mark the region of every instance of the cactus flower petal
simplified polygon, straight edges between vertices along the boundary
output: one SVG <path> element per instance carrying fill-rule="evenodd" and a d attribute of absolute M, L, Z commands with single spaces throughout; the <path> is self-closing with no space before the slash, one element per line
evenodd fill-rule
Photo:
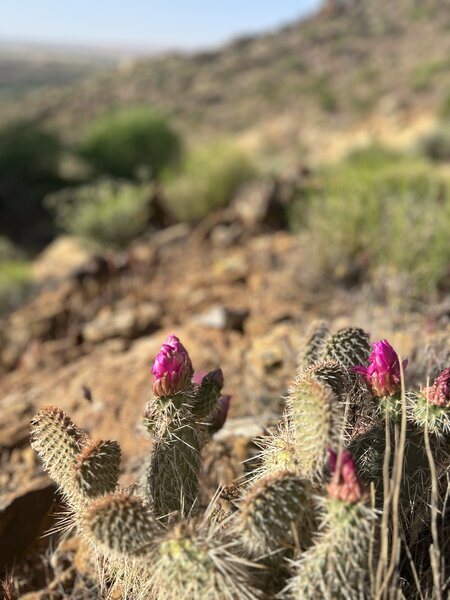
<path fill-rule="evenodd" d="M 331 481 L 327 489 L 329 498 L 353 504 L 367 499 L 368 494 L 363 484 L 359 480 L 355 463 L 351 453 L 347 450 L 343 450 L 339 457 L 331 448 L 328 452 L 329 456 L 329 466 L 332 477 Z"/>
<path fill-rule="evenodd" d="M 448 367 L 443 370 L 435 380 L 432 386 L 422 388 L 421 395 L 428 400 L 429 403 L 441 407 L 450 407 L 450 367 Z"/>
<path fill-rule="evenodd" d="M 352 370 L 359 375 L 367 384 L 373 395 L 377 397 L 390 396 L 399 391 L 401 386 L 400 365 L 398 355 L 387 340 L 381 340 L 372 345 L 373 349 L 369 359 L 369 367 L 355 366 Z M 406 369 L 408 362 L 406 358 L 402 363 L 403 369 Z"/>
<path fill-rule="evenodd" d="M 170 335 L 162 346 L 155 360 L 152 369 L 153 379 L 153 391 L 156 397 L 161 397 L 175 394 L 185 389 L 190 383 L 193 373 L 192 364 L 188 353 L 178 338 L 174 335 Z"/>

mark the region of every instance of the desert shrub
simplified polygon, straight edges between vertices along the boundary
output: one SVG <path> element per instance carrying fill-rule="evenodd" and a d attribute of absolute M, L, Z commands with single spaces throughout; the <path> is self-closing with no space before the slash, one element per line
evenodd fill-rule
<path fill-rule="evenodd" d="M 17 250 L 11 241 L 6 237 L 0 235 L 0 263 L 17 258 Z"/>
<path fill-rule="evenodd" d="M 339 108 L 339 100 L 330 86 L 329 77 L 330 76 L 323 75 L 313 78 L 306 84 L 304 91 L 315 97 L 321 110 L 325 112 L 332 113 L 338 112 Z"/>
<path fill-rule="evenodd" d="M 144 108 L 133 108 L 107 114 L 90 125 L 79 145 L 79 151 L 82 156 L 101 172 L 117 177 L 134 178 L 141 167 L 147 168 L 153 176 L 157 176 L 161 170 L 174 162 L 180 156 L 181 148 L 181 139 L 165 118 Z"/>
<path fill-rule="evenodd" d="M 404 161 L 403 155 L 395 150 L 383 146 L 378 144 L 374 144 L 369 146 L 354 149 L 346 156 L 345 165 L 344 166 L 367 170 L 369 174 L 375 169 L 379 169 L 383 167 L 388 167 L 394 163 L 398 164 Z"/>
<path fill-rule="evenodd" d="M 16 305 L 24 296 L 31 283 L 31 272 L 27 262 L 21 259 L 20 254 L 11 242 L 6 237 L 0 236 L 0 311 L 8 309 Z"/>
<path fill-rule="evenodd" d="M 450 92 L 447 92 L 447 93 L 443 100 L 441 104 L 440 111 L 440 116 L 444 119 L 446 119 L 450 117 Z"/>
<path fill-rule="evenodd" d="M 385 162 L 389 154 L 384 157 L 376 150 L 373 163 L 365 162 L 362 156 L 354 156 L 337 168 L 330 169 L 322 173 L 322 184 L 308 199 L 306 209 L 303 203 L 304 221 L 302 235 L 305 239 L 307 250 L 317 271 L 325 274 L 331 278 L 346 280 L 350 273 L 357 271 L 363 276 L 370 275 L 380 267 L 388 267 L 392 273 L 406 277 L 414 292 L 425 292 L 440 284 L 445 276 L 450 259 L 450 246 L 447 241 L 450 228 L 450 192 L 449 183 L 437 176 L 427 164 L 417 160 L 391 157 L 391 164 Z"/>
<path fill-rule="evenodd" d="M 26 121 L 22 121 L 6 127 L 0 131 L 0 177 L 9 179 L 32 180 L 56 175 L 61 152 L 61 145 L 58 139 L 51 133 L 44 130 L 36 123 Z"/>
<path fill-rule="evenodd" d="M 176 218 L 183 221 L 193 221 L 202 217 L 211 211 L 227 204 L 240 184 L 254 176 L 256 169 L 250 158 L 241 150 L 233 144 L 226 142 L 217 142 L 199 147 L 189 152 L 182 164 L 179 172 L 172 172 L 167 174 L 165 184 L 165 192 L 168 206 Z"/>
<path fill-rule="evenodd" d="M 431 88 L 438 78 L 444 73 L 448 72 L 450 65 L 448 59 L 442 59 L 440 60 L 430 61 L 419 65 L 412 71 L 412 86 L 415 91 L 425 91 Z"/>
<path fill-rule="evenodd" d="M 151 213 L 150 188 L 149 184 L 134 184 L 130 182 L 110 179 L 102 179 L 96 182 L 75 188 L 68 188 L 49 196 L 46 200 L 47 204 L 55 214 L 57 222 L 64 230 L 75 235 L 98 243 L 102 245 L 114 247 L 125 245 L 145 230 Z"/>
<path fill-rule="evenodd" d="M 433 161 L 442 162 L 450 161 L 450 123 L 443 123 L 433 131 L 424 136 L 419 142 L 419 149 L 422 154 Z"/>

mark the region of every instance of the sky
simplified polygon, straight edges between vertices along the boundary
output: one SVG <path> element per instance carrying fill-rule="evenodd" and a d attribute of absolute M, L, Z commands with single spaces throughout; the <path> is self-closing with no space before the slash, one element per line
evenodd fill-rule
<path fill-rule="evenodd" d="M 95 47 L 103 47 L 148 49 L 213 47 L 236 36 L 269 30 L 313 11 L 320 4 L 320 0 L 97 0 L 0 0 L 0 39 L 25 42 L 37 42 Z"/>

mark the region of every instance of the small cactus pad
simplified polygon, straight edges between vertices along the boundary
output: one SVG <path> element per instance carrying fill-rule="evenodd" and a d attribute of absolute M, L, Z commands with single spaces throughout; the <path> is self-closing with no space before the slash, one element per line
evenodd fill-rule
<path fill-rule="evenodd" d="M 343 366 L 349 369 L 356 365 L 367 365 L 371 352 L 370 337 L 363 329 L 350 327 L 340 330 L 331 336 L 324 345 L 323 352 L 321 358 L 324 360 L 335 360 Z"/>
<path fill-rule="evenodd" d="M 344 399 L 347 394 L 351 391 L 355 384 L 355 378 L 346 368 L 336 361 L 328 360 L 330 361 L 321 361 L 317 363 L 307 371 L 314 379 L 329 386 L 338 397 Z"/>
<path fill-rule="evenodd" d="M 217 526 L 192 520 L 188 522 L 180 522 L 169 532 L 158 548 L 153 565 L 155 587 L 158 591 L 158 597 L 170 600 L 190 599 L 194 600 L 254 600 L 262 596 L 253 588 L 249 570 L 249 564 L 233 551 L 235 545 L 228 540 L 224 541 Z"/>
<path fill-rule="evenodd" d="M 150 553 L 160 531 L 160 527 L 154 516 L 148 510 L 141 499 L 123 492 L 105 496 L 93 502 L 85 513 L 82 525 L 91 541 L 100 544 L 104 549 L 113 553 L 122 554 L 132 557 L 139 557 Z"/>
<path fill-rule="evenodd" d="M 276 473 L 286 471 L 297 473 L 298 469 L 298 462 L 296 457 L 295 438 L 292 429 L 289 425 L 285 417 L 278 426 L 277 431 L 269 435 L 258 438 L 255 441 L 261 450 L 258 454 L 259 463 L 257 469 L 253 472 L 252 480 L 255 481 Z"/>
<path fill-rule="evenodd" d="M 87 442 L 87 437 L 84 431 L 78 428 L 63 411 L 53 406 L 43 406 L 31 420 L 31 444 L 42 460 L 44 468 L 55 481 L 66 491 L 72 479 L 73 468 L 77 461 L 77 456 Z"/>
<path fill-rule="evenodd" d="M 330 334 L 327 324 L 324 322 L 314 324 L 311 332 L 310 332 L 303 351 L 300 358 L 300 368 L 306 368 L 319 360 L 322 354 L 324 345 Z"/>
<path fill-rule="evenodd" d="M 75 467 L 75 480 L 78 488 L 83 496 L 87 498 L 94 498 L 112 492 L 116 489 L 118 481 L 121 455 L 120 445 L 114 441 L 96 441 L 87 445 L 78 456 L 78 461 Z"/>
<path fill-rule="evenodd" d="M 311 500 L 311 490 L 309 482 L 289 472 L 279 472 L 256 483 L 249 489 L 240 506 L 238 525 L 243 537 L 244 545 L 251 555 L 256 556 L 272 552 L 283 548 L 294 547 L 297 542 L 305 549 L 310 543 L 313 526 L 313 508 Z"/>
<path fill-rule="evenodd" d="M 192 413 L 199 417 L 206 417 L 212 413 L 216 407 L 220 396 L 221 390 L 224 384 L 224 377 L 221 369 L 217 369 L 204 376 L 198 388 L 193 404 Z"/>
<path fill-rule="evenodd" d="M 326 458 L 327 450 L 330 446 L 336 446 L 343 429 L 343 416 L 339 399 L 329 386 L 316 380 L 308 375 L 297 378 L 289 392 L 288 401 L 288 415 L 295 437 L 295 446 L 296 456 L 301 474 L 309 479 L 321 471 Z"/>

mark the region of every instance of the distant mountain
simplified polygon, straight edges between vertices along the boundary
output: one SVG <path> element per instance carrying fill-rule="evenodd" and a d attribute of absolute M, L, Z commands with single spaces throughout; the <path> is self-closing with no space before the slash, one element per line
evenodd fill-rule
<path fill-rule="evenodd" d="M 315 15 L 270 33 L 238 39 L 216 50 L 192 54 L 171 53 L 143 60 L 129 60 L 67 87 L 29 95 L 23 102 L 5 105 L 0 113 L 0 122 L 26 115 L 55 127 L 68 139 L 75 139 L 83 125 L 107 109 L 135 104 L 152 106 L 170 115 L 175 123 L 189 136 L 223 133 L 239 133 L 265 130 L 267 138 L 280 136 L 300 152 L 303 144 L 324 130 L 346 130 L 379 113 L 389 120 L 421 111 L 439 111 L 450 98 L 450 6 L 448 0 L 329 0 Z M 66 68 L 67 78 L 81 79 L 81 67 Z M 55 80 L 62 76 L 54 66 Z"/>
<path fill-rule="evenodd" d="M 53 45 L 10 41 L 0 39 L 0 101 L 16 100 L 31 91 L 48 87 L 55 87 L 64 86 L 76 82 L 92 75 L 102 69 L 110 68 L 116 64 L 121 57 L 118 52 L 101 51 L 72 47 L 61 47 Z"/>

